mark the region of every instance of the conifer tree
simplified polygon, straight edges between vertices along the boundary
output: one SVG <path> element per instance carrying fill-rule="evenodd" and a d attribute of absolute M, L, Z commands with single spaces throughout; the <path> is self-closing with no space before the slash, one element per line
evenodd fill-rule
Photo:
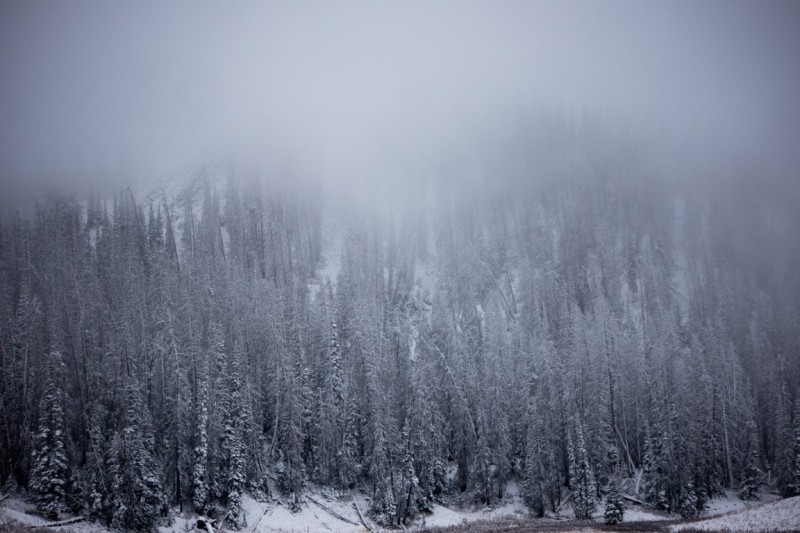
<path fill-rule="evenodd" d="M 579 421 L 575 426 L 575 439 L 570 484 L 576 518 L 583 519 L 591 518 L 596 506 L 596 488 L 594 474 L 591 467 L 581 424 Z"/>
<path fill-rule="evenodd" d="M 52 350 L 48 357 L 48 374 L 40 406 L 38 429 L 33 438 L 33 449 L 31 478 L 29 484 L 29 489 L 39 509 L 54 517 L 64 509 L 68 469 L 68 463 L 65 446 L 65 420 L 62 406 L 63 398 L 63 390 L 61 384 L 61 371 L 62 361 L 60 351 Z"/>
<path fill-rule="evenodd" d="M 488 426 L 482 409 L 479 409 L 476 423 L 479 431 L 476 446 L 471 473 L 472 482 L 478 501 L 487 505 L 491 504 L 493 493 L 493 478 L 491 453 L 489 441 Z"/>
<path fill-rule="evenodd" d="M 192 500 L 196 513 L 207 514 L 210 509 L 210 490 L 207 470 L 208 466 L 209 443 L 208 434 L 208 388 L 207 365 L 203 365 L 197 378 L 197 386 L 195 416 L 195 442 L 192 475 Z"/>
<path fill-rule="evenodd" d="M 543 463 L 546 459 L 540 441 L 539 433 L 535 431 L 532 422 L 528 432 L 527 447 L 525 461 L 525 478 L 523 490 L 523 495 L 526 502 L 529 507 L 538 517 L 544 516 L 545 508 L 544 481 L 544 472 L 545 467 Z"/>
<path fill-rule="evenodd" d="M 403 500 L 399 502 L 400 506 L 398 518 L 401 524 L 405 524 L 408 518 L 412 517 L 417 512 L 416 505 L 419 494 L 419 480 L 416 474 L 412 452 L 411 432 L 406 421 L 401 437 L 404 444 L 403 449 L 403 456 L 400 467 L 400 488 L 399 493 Z"/>
<path fill-rule="evenodd" d="M 224 456 L 224 466 L 221 473 L 226 482 L 225 488 L 227 492 L 227 508 L 226 521 L 237 530 L 246 525 L 242 507 L 242 496 L 246 481 L 245 470 L 245 449 L 243 436 L 245 432 L 245 425 L 249 422 L 242 393 L 242 381 L 240 371 L 240 365 L 241 353 L 238 347 L 229 361 L 225 375 L 226 396 L 223 403 L 223 414 L 224 426 L 221 441 L 221 445 Z"/>
<path fill-rule="evenodd" d="M 793 419 L 791 451 L 791 463 L 790 482 L 788 488 L 791 495 L 800 495 L 800 394 L 798 394 L 795 403 L 793 415 Z"/>
<path fill-rule="evenodd" d="M 617 524 L 622 522 L 624 517 L 624 507 L 621 495 L 619 489 L 619 484 L 616 478 L 612 477 L 609 481 L 609 489 L 606 497 L 606 501 L 604 513 L 604 522 L 609 525 Z"/>
<path fill-rule="evenodd" d="M 755 433 L 755 428 L 753 427 L 750 432 L 749 445 L 749 450 L 742 475 L 739 495 L 741 499 L 748 500 L 756 498 L 756 494 L 760 483 L 762 473 L 759 464 L 758 442 Z"/>
<path fill-rule="evenodd" d="M 117 529 L 140 531 L 150 531 L 154 529 L 165 505 L 162 481 L 155 455 L 155 442 L 149 412 L 141 400 L 138 386 L 132 382 L 127 388 L 125 397 L 124 428 L 113 437 L 110 453 L 110 470 L 112 478 L 112 493 L 110 497 L 113 513 L 111 526 Z"/>
<path fill-rule="evenodd" d="M 697 496 L 694 485 L 692 481 L 688 481 L 681 491 L 679 512 L 683 518 L 692 518 L 698 514 Z"/>
<path fill-rule="evenodd" d="M 350 487 L 355 483 L 358 478 L 360 468 L 358 455 L 359 441 L 359 417 L 358 406 L 352 397 L 345 403 L 346 411 L 343 416 L 344 426 L 342 431 L 343 435 L 341 446 L 336 452 L 338 469 L 338 478 L 341 487 Z"/>

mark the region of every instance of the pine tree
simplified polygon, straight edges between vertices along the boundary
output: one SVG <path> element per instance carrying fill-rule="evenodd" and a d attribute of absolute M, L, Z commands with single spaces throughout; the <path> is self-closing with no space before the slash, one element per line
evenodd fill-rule
<path fill-rule="evenodd" d="M 53 350 L 48 357 L 48 375 L 40 406 L 38 429 L 33 438 L 33 451 L 31 477 L 29 485 L 29 489 L 38 508 L 54 518 L 64 509 L 68 469 L 68 462 L 64 443 L 65 420 L 62 406 L 63 392 L 61 385 L 61 370 L 62 362 L 60 352 Z"/>
<path fill-rule="evenodd" d="M 525 461 L 525 479 L 523 489 L 523 495 L 526 503 L 538 517 L 544 516 L 545 509 L 544 482 L 544 475 L 543 452 L 538 431 L 534 431 L 532 423 L 528 432 L 526 456 Z"/>
<path fill-rule="evenodd" d="M 477 417 L 478 435 L 471 473 L 471 479 L 478 501 L 487 505 L 491 504 L 493 493 L 493 477 L 491 451 L 489 447 L 489 442 L 488 427 L 482 409 L 479 409 Z"/>
<path fill-rule="evenodd" d="M 681 492 L 679 512 L 683 518 L 692 518 L 698 514 L 698 505 L 697 496 L 694 485 L 692 481 L 688 481 Z"/>
<path fill-rule="evenodd" d="M 195 414 L 196 419 L 195 442 L 192 475 L 192 489 L 193 493 L 192 500 L 196 512 L 205 515 L 210 511 L 210 490 L 207 470 L 208 466 L 208 388 L 207 365 L 203 365 L 197 380 L 197 396 Z"/>
<path fill-rule="evenodd" d="M 124 419 L 125 423 L 124 428 L 113 437 L 110 453 L 110 469 L 112 480 L 112 492 L 110 496 L 113 513 L 111 526 L 117 529 L 137 531 L 150 531 L 154 529 L 160 516 L 165 509 L 165 500 L 161 476 L 155 457 L 155 442 L 149 412 L 142 402 L 139 391 L 139 386 L 132 383 L 127 387 Z"/>
<path fill-rule="evenodd" d="M 238 347 L 230 360 L 225 376 L 226 394 L 223 404 L 223 414 L 224 424 L 221 446 L 224 456 L 224 467 L 221 473 L 226 482 L 227 498 L 227 509 L 226 520 L 232 527 L 239 529 L 245 526 L 246 522 L 242 508 L 242 496 L 246 480 L 245 471 L 245 449 L 243 436 L 245 429 L 245 424 L 249 422 L 242 392 L 242 382 L 240 372 L 240 360 L 242 356 Z"/>
<path fill-rule="evenodd" d="M 800 495 L 800 394 L 798 394 L 795 403 L 793 417 L 793 429 L 792 433 L 793 441 L 791 446 L 792 454 L 790 481 L 788 488 L 791 495 Z"/>
<path fill-rule="evenodd" d="M 391 470 L 388 460 L 385 437 L 382 427 L 378 424 L 375 434 L 374 447 L 371 454 L 369 474 L 373 482 L 373 499 L 370 510 L 371 514 L 377 523 L 386 526 L 392 526 L 397 525 L 397 506 L 392 479 L 394 474 Z"/>
<path fill-rule="evenodd" d="M 358 406 L 354 398 L 351 397 L 349 401 L 345 403 L 346 409 L 344 416 L 343 440 L 341 445 L 337 452 L 338 477 L 340 486 L 347 488 L 351 487 L 358 479 L 360 468 L 358 453 L 359 449 L 359 440 L 358 427 L 359 417 Z"/>
<path fill-rule="evenodd" d="M 596 506 L 596 488 L 594 474 L 591 467 L 583 433 L 582 425 L 578 422 L 575 426 L 575 432 L 574 455 L 570 482 L 576 518 L 583 519 L 591 518 Z"/>
<path fill-rule="evenodd" d="M 619 459 L 619 453 L 609 427 L 607 430 L 607 450 L 606 457 L 607 471 L 609 472 L 608 489 L 604 514 L 604 520 L 606 524 L 612 525 L 622 522 L 624 517 L 624 507 L 620 493 L 619 486 L 619 482 L 617 478 L 617 471 Z"/>
<path fill-rule="evenodd" d="M 96 519 L 101 518 L 104 512 L 107 500 L 105 496 L 109 492 L 106 483 L 105 442 L 102 432 L 102 421 L 105 413 L 101 405 L 97 404 L 90 409 L 89 430 L 89 437 L 90 441 L 87 465 L 89 472 L 88 483 L 84 490 L 85 497 L 84 505 L 90 517 Z"/>
<path fill-rule="evenodd" d="M 291 375 L 284 379 L 284 388 L 282 406 L 282 411 L 278 416 L 278 443 L 279 457 L 276 467 L 281 491 L 293 498 L 293 506 L 298 506 L 300 495 L 305 484 L 305 465 L 302 455 L 304 436 L 302 429 L 302 407 L 295 389 L 296 379 Z"/>
<path fill-rule="evenodd" d="M 609 482 L 609 490 L 606 498 L 606 502 L 604 514 L 604 520 L 606 524 L 611 525 L 617 524 L 622 522 L 624 517 L 624 505 L 620 494 L 618 481 L 613 478 Z"/>
<path fill-rule="evenodd" d="M 762 473 L 759 464 L 758 444 L 754 427 L 750 432 L 749 446 L 750 450 L 748 454 L 741 480 L 739 496 L 744 500 L 748 500 L 756 498 L 756 494 L 759 486 Z"/>
<path fill-rule="evenodd" d="M 667 497 L 667 486 L 666 471 L 664 463 L 664 440 L 660 434 L 653 435 L 648 431 L 646 431 L 645 442 L 645 454 L 643 464 L 643 470 L 645 501 L 663 510 L 670 510 L 669 501 Z"/>
<path fill-rule="evenodd" d="M 400 509 L 398 514 L 398 518 L 401 524 L 405 524 L 408 518 L 413 517 L 417 511 L 416 504 L 419 493 L 419 480 L 415 470 L 412 449 L 411 434 L 408 425 L 407 421 L 401 435 L 402 441 L 405 444 L 400 474 L 400 489 L 399 494 L 404 497 L 404 501 L 400 501 Z"/>

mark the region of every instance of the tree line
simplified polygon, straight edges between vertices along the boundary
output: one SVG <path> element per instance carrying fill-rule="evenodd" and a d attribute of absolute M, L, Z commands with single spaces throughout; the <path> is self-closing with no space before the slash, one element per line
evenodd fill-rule
<path fill-rule="evenodd" d="M 151 530 L 176 507 L 222 518 L 232 527 L 243 527 L 242 495 L 277 496 L 298 507 L 307 483 L 368 493 L 371 516 L 382 525 L 400 526 L 449 496 L 489 504 L 502 499 L 510 481 L 516 481 L 534 515 L 557 509 L 569 493 L 577 518 L 602 510 L 609 522 L 622 520 L 621 494 L 636 497 L 660 509 L 692 517 L 728 488 L 749 499 L 763 486 L 791 496 L 800 493 L 800 283 L 797 276 L 798 242 L 781 242 L 773 233 L 775 211 L 731 179 L 706 188 L 649 167 L 647 157 L 628 144 L 606 141 L 595 130 L 562 126 L 544 136 L 514 135 L 469 177 L 445 176 L 408 195 L 412 200 L 389 216 L 378 209 L 351 209 L 342 224 L 340 257 L 326 256 L 322 230 L 327 199 L 305 187 L 291 188 L 225 167 L 223 181 L 197 175 L 171 197 L 157 192 L 139 198 L 126 189 L 107 199 L 52 192 L 39 197 L 31 216 L 4 212 L 0 221 L 0 481 L 9 490 L 20 486 L 49 514 L 71 509 L 122 530 Z M 334 280 L 320 276 L 325 261 L 341 263 Z M 782 269 L 773 252 L 789 260 Z"/>

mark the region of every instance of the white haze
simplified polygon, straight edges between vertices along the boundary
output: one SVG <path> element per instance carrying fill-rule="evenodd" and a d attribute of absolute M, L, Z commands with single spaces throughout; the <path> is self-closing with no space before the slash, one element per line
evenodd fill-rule
<path fill-rule="evenodd" d="M 282 2 L 3 2 L 0 12 L 0 171 L 4 193 L 54 179 L 77 185 L 101 182 L 152 181 L 200 160 L 233 154 L 251 154 L 297 166 L 341 184 L 377 180 L 414 169 L 424 161 L 503 130 L 528 114 L 551 110 L 579 120 L 587 112 L 630 125 L 633 134 L 657 131 L 713 156 L 746 154 L 775 187 L 794 187 L 800 141 L 800 2 Z"/>

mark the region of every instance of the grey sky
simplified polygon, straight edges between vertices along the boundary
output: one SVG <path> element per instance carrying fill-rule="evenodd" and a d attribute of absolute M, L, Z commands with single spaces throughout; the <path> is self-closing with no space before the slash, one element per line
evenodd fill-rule
<path fill-rule="evenodd" d="M 79 2 L 5 1 L 0 5 L 0 164 L 3 188 L 24 176 L 84 173 L 97 169 L 124 168 L 133 175 L 165 174 L 200 157 L 233 149 L 263 147 L 328 168 L 360 169 L 384 150 L 397 150 L 411 154 L 455 141 L 464 131 L 479 129 L 525 110 L 551 107 L 579 114 L 583 108 L 652 125 L 733 151 L 744 149 L 767 159 L 782 173 L 795 173 L 800 136 L 800 2 L 369 2 Z"/>

